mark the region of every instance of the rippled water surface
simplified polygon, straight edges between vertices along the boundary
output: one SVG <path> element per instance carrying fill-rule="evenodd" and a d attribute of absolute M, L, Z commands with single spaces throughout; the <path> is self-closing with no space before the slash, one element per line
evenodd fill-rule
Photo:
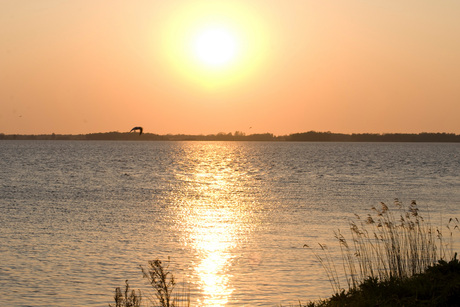
<path fill-rule="evenodd" d="M 303 244 L 318 242 L 334 245 L 333 230 L 347 228 L 347 223 L 354 213 L 366 214 L 372 206 L 398 198 L 406 204 L 415 199 L 421 208 L 429 211 L 434 222 L 458 215 L 460 206 L 460 144 L 384 143 L 288 143 L 230 142 L 123 142 L 47 141 L 0 141 L 0 293 L 3 301 L 13 306 L 106 306 L 111 303 L 114 289 L 128 279 L 134 288 L 147 289 L 139 265 L 146 266 L 148 260 L 171 258 L 170 267 L 178 280 L 187 280 L 193 306 L 269 306 L 286 305 L 330 295 L 330 285 L 321 267 Z"/>

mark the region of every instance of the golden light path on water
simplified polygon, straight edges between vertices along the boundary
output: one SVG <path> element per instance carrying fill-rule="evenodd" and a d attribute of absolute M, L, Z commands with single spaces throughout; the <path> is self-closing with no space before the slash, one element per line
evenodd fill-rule
<path fill-rule="evenodd" d="M 198 306 L 225 306 L 233 292 L 230 269 L 236 250 L 242 241 L 246 240 L 256 222 L 252 215 L 252 206 L 240 200 L 241 182 L 242 177 L 246 176 L 243 170 L 235 169 L 235 159 L 241 158 L 231 147 L 218 144 L 209 144 L 205 151 L 195 152 L 190 152 L 191 156 L 187 156 L 188 164 L 194 169 L 189 169 L 184 173 L 178 175 L 185 183 L 184 187 L 186 191 L 178 205 L 178 217 L 177 222 L 184 233 L 183 242 L 197 256 L 193 265 L 194 275 L 198 277 L 197 286 L 201 293 L 198 302 Z"/>

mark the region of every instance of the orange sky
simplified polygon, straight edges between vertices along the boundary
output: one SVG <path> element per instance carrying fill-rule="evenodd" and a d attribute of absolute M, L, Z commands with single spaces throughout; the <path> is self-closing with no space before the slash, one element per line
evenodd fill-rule
<path fill-rule="evenodd" d="M 371 1 L 261 0 L 229 1 L 167 1 L 159 0 L 117 1 L 7 0 L 0 2 L 0 134 L 74 134 L 115 131 L 128 131 L 134 126 L 143 126 L 145 132 L 164 134 L 170 133 L 209 134 L 221 132 L 272 133 L 279 135 L 314 130 L 346 133 L 445 132 L 460 133 L 460 0 Z M 193 31 L 208 21 L 227 24 L 238 37 L 239 56 L 225 69 L 208 70 L 193 58 L 188 42 Z"/>

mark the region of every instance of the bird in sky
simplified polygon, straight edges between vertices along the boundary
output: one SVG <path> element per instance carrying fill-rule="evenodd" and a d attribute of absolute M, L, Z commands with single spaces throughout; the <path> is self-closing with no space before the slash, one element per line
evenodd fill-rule
<path fill-rule="evenodd" d="M 132 128 L 130 132 L 137 131 L 138 130 L 139 131 L 139 135 L 141 135 L 143 132 L 143 128 L 139 126 L 140 127 L 136 127 Z"/>

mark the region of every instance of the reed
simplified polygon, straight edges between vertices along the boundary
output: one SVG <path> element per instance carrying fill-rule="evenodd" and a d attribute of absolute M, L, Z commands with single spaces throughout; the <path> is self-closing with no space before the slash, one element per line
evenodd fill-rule
<path fill-rule="evenodd" d="M 131 290 L 128 283 L 128 280 L 125 281 L 126 284 L 125 287 L 124 295 L 119 286 L 115 290 L 114 301 L 115 299 L 115 305 L 113 305 L 109 304 L 110 307 L 140 307 L 141 305 L 142 296 L 140 290 L 138 290 L 137 294 L 135 290 Z"/>
<path fill-rule="evenodd" d="M 330 299 L 317 302 L 310 302 L 306 306 L 339 306 L 346 305 L 366 306 L 379 304 L 383 306 L 406 305 L 416 302 L 424 295 L 428 297 L 427 303 L 435 306 L 460 299 L 460 264 L 453 252 L 453 232 L 459 230 L 459 220 L 450 218 L 446 228 L 450 236 L 446 239 L 441 228 L 432 226 L 429 219 L 425 220 L 419 213 L 419 208 L 414 200 L 405 210 L 400 200 L 395 200 L 392 210 L 382 202 L 379 208 L 373 207 L 371 213 L 364 219 L 357 215 L 350 223 L 350 232 L 347 237 L 339 230 L 333 233 L 340 247 L 344 278 L 340 277 L 337 266 L 326 245 L 319 244 L 319 251 L 306 244 L 304 246 L 312 251 L 323 267 L 335 294 Z M 173 274 L 169 269 L 169 258 L 167 263 L 158 260 L 149 261 L 147 268 L 141 267 L 142 273 L 154 291 L 154 295 L 147 297 L 152 306 L 171 307 L 190 307 L 190 289 L 183 287 L 180 293 L 175 292 L 176 282 Z M 112 307 L 141 307 L 142 292 L 131 290 L 127 280 L 124 293 L 119 287 L 115 291 L 115 305 L 108 305 Z M 413 301 L 406 302 L 398 298 L 411 295 Z M 433 288 L 433 279 L 445 289 Z M 345 279 L 349 290 L 342 287 L 340 281 Z M 385 301 L 385 297 L 393 295 L 393 300 Z M 405 295 L 395 296 L 399 292 L 405 292 Z M 444 259 L 452 259 L 448 264 Z"/>
<path fill-rule="evenodd" d="M 146 268 L 140 266 L 143 275 L 148 281 L 155 295 L 147 297 L 151 305 L 146 305 L 144 306 L 165 307 L 190 307 L 190 289 L 187 289 L 184 282 L 181 293 L 175 292 L 176 282 L 173 273 L 169 271 L 169 259 L 165 265 L 161 260 L 157 259 L 158 260 L 149 261 Z M 143 296 L 141 291 L 130 290 L 128 282 L 126 280 L 124 295 L 119 287 L 116 288 L 114 297 L 115 301 L 115 305 L 108 304 L 111 307 L 141 307 L 142 298 Z"/>
<path fill-rule="evenodd" d="M 146 268 L 141 267 L 144 277 L 148 279 L 149 283 L 153 288 L 156 300 L 154 299 L 150 301 L 156 306 L 158 305 L 162 307 L 190 307 L 190 291 L 185 288 L 185 282 L 181 292 L 182 293 L 174 293 L 176 282 L 173 274 L 169 270 L 169 258 L 167 264 L 163 264 L 159 259 L 148 262 L 148 267 Z"/>
<path fill-rule="evenodd" d="M 350 234 L 346 237 L 339 230 L 333 233 L 340 247 L 344 277 L 348 286 L 347 294 L 341 284 L 337 273 L 336 264 L 331 258 L 330 252 L 321 243 L 319 249 L 314 249 L 308 245 L 303 245 L 311 250 L 323 267 L 329 279 L 336 298 L 344 296 L 373 284 L 378 287 L 384 284 L 405 281 L 414 276 L 420 275 L 436 265 L 445 263 L 445 259 L 451 259 L 457 261 L 453 252 L 453 231 L 458 229 L 458 219 L 450 219 L 446 227 L 449 233 L 449 240 L 444 239 L 442 228 L 432 226 L 429 219 L 425 220 L 419 213 L 419 208 L 414 200 L 405 210 L 400 201 L 396 199 L 393 208 L 389 208 L 385 203 L 381 203 L 379 208 L 372 207 L 372 213 L 363 219 L 357 215 L 355 219 L 350 222 Z"/>
<path fill-rule="evenodd" d="M 317 307 L 356 306 L 356 307 L 379 306 L 385 307 L 400 306 L 459 306 L 460 294 L 460 264 L 456 253 L 450 262 L 440 260 L 436 264 L 427 268 L 425 272 L 405 278 L 399 278 L 393 277 L 388 280 L 382 281 L 375 278 L 368 278 L 356 288 L 354 288 L 336 293 L 328 299 L 311 302 L 300 306 Z"/>

